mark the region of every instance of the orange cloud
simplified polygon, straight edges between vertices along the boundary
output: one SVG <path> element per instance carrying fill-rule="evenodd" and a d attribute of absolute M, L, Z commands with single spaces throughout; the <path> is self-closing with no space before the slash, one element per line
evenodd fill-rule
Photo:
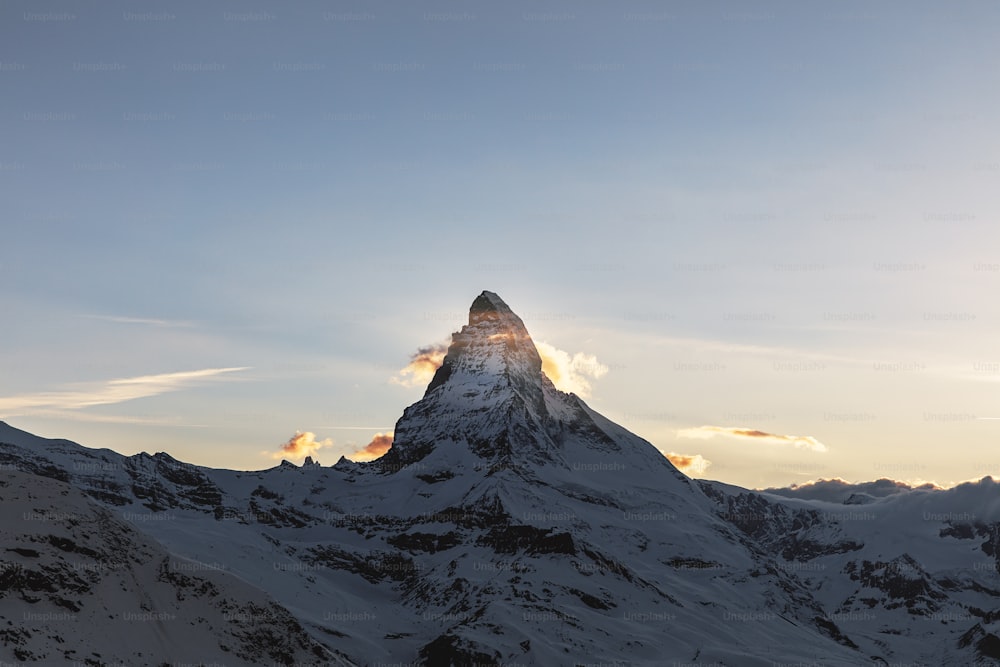
<path fill-rule="evenodd" d="M 703 458 L 700 454 L 690 455 L 686 455 L 670 452 L 663 455 L 682 472 L 689 475 L 701 475 L 705 473 L 707 469 L 711 464 L 711 461 Z"/>
<path fill-rule="evenodd" d="M 730 427 L 711 426 L 707 425 L 693 428 L 681 429 L 677 431 L 677 436 L 684 438 L 705 439 L 720 435 L 734 438 L 759 440 L 775 444 L 790 444 L 797 448 L 806 449 L 817 452 L 825 452 L 829 449 L 816 439 L 810 436 L 803 436 L 775 434 L 753 429 Z"/>
<path fill-rule="evenodd" d="M 381 457 L 389 450 L 393 442 L 393 433 L 376 433 L 369 444 L 355 452 L 347 457 L 352 460 L 360 462 L 372 461 Z"/>
<path fill-rule="evenodd" d="M 608 372 L 608 367 L 598 361 L 596 356 L 578 352 L 572 355 L 545 342 L 539 341 L 534 343 L 542 362 L 542 370 L 558 389 L 585 397 L 590 395 L 591 381 L 600 378 Z M 437 369 L 441 366 L 448 349 L 448 344 L 440 343 L 420 348 L 411 358 L 409 364 L 399 372 L 397 376 L 390 378 L 391 383 L 408 387 L 421 386 L 429 383 Z M 506 337 L 511 334 L 499 333 L 490 338 Z"/>
<path fill-rule="evenodd" d="M 577 394 L 583 397 L 590 396 L 591 380 L 598 379 L 607 373 L 609 369 L 606 365 L 600 363 L 595 356 L 579 352 L 572 355 L 545 342 L 541 341 L 534 343 L 542 361 L 542 369 L 556 387 L 562 391 Z"/>
<path fill-rule="evenodd" d="M 411 357 L 409 364 L 398 372 L 398 376 L 390 378 L 390 382 L 408 387 L 420 386 L 429 383 L 437 369 L 441 366 L 449 346 L 445 343 L 439 343 L 420 348 Z"/>
<path fill-rule="evenodd" d="M 270 453 L 262 452 L 274 459 L 296 459 L 303 458 L 307 456 L 314 456 L 319 449 L 333 445 L 333 441 L 328 438 L 318 442 L 314 433 L 310 432 L 295 432 L 297 433 L 282 445 L 279 451 Z"/>

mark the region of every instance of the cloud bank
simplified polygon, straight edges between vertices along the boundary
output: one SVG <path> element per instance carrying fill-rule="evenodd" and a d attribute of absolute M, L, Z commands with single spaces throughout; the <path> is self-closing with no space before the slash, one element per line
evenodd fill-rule
<path fill-rule="evenodd" d="M 937 490 L 943 488 L 933 483 L 920 480 L 912 482 L 881 478 L 874 481 L 854 483 L 838 478 L 805 482 L 785 487 L 775 487 L 764 489 L 765 492 L 788 497 L 840 503 L 851 503 L 862 504 L 880 498 L 916 490 Z"/>

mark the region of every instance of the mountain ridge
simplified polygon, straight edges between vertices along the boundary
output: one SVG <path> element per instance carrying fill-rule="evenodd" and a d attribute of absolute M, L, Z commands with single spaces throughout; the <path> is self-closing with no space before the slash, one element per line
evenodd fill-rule
<path fill-rule="evenodd" d="M 986 485 L 935 495 L 894 494 L 855 506 L 777 496 L 686 477 L 648 442 L 602 416 L 575 395 L 559 392 L 545 376 L 525 325 L 496 294 L 483 291 L 423 397 L 403 411 L 394 445 L 382 458 L 365 464 L 342 460 L 332 467 L 282 465 L 258 472 L 195 467 L 164 454 L 126 456 L 0 427 L 0 473 L 46 477 L 79 490 L 176 555 L 196 563 L 224 563 L 232 574 L 277 601 L 338 664 L 533 665 L 627 664 L 654 667 L 688 663 L 727 665 L 813 664 L 848 665 L 917 661 L 940 664 L 992 660 L 1000 587 L 994 580 L 1000 561 L 1000 504 Z M 982 508 L 974 519 L 957 510 L 973 500 Z M 25 608 L 9 592 L 0 588 L 0 603 Z M 886 535 L 906 537 L 905 550 Z"/>

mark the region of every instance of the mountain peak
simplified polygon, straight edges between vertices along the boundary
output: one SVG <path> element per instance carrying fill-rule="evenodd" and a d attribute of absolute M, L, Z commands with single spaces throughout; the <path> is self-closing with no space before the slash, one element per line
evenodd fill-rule
<path fill-rule="evenodd" d="M 491 456 L 507 450 L 505 434 L 515 422 L 533 431 L 545 432 L 542 426 L 548 419 L 545 391 L 556 391 L 542 373 L 542 361 L 523 322 L 496 293 L 484 291 L 472 303 L 467 324 L 453 334 L 447 353 L 428 386 L 421 401 L 409 407 L 396 425 L 394 443 L 384 459 L 394 463 L 418 460 L 442 443 L 450 441 L 475 442 L 480 444 L 473 448 L 482 456 Z"/>
<path fill-rule="evenodd" d="M 496 293 L 484 291 L 473 302 L 470 308 L 468 324 L 454 334 L 446 356 L 426 390 L 425 397 L 447 383 L 475 381 L 477 385 L 515 382 L 519 388 L 540 398 L 542 380 L 541 359 L 523 322 Z"/>
<path fill-rule="evenodd" d="M 590 410 L 579 397 L 559 391 L 542 370 L 542 359 L 522 321 L 497 294 L 486 291 L 477 296 L 470 309 L 469 323 L 453 334 L 448 350 L 421 400 L 409 406 L 395 425 L 393 445 L 377 464 L 382 471 L 395 471 L 421 460 L 423 465 L 455 474 L 459 470 L 498 470 L 532 478 L 543 465 L 570 471 L 572 463 L 591 462 L 597 456 L 605 466 L 610 458 L 624 470 L 645 470 L 654 475 L 672 473 L 687 481 L 652 445 Z M 620 463 L 624 445 L 628 450 L 629 463 Z"/>
<path fill-rule="evenodd" d="M 504 301 L 495 293 L 488 291 L 483 291 L 474 301 L 470 307 L 469 320 L 469 324 L 473 325 L 485 320 L 492 320 L 499 319 L 505 316 L 512 316 L 520 322 L 519 318 L 515 315 Z"/>

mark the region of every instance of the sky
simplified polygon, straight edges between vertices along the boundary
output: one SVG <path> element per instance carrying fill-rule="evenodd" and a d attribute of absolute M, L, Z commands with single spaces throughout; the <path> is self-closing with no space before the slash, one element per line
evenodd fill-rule
<path fill-rule="evenodd" d="M 1000 146 L 999 5 L 992 2 L 330 2 L 7 2 L 0 9 L 0 417 L 24 430 L 127 453 L 162 451 L 200 465 L 246 469 L 272 467 L 288 442 L 306 442 L 324 465 L 386 436 L 406 406 L 421 398 L 419 373 L 401 374 L 418 350 L 446 343 L 482 289 L 497 292 L 523 320 L 551 363 L 592 407 L 652 442 L 691 474 L 756 488 L 820 479 L 933 481 L 943 486 L 1000 472 L 1000 311 Z"/>

